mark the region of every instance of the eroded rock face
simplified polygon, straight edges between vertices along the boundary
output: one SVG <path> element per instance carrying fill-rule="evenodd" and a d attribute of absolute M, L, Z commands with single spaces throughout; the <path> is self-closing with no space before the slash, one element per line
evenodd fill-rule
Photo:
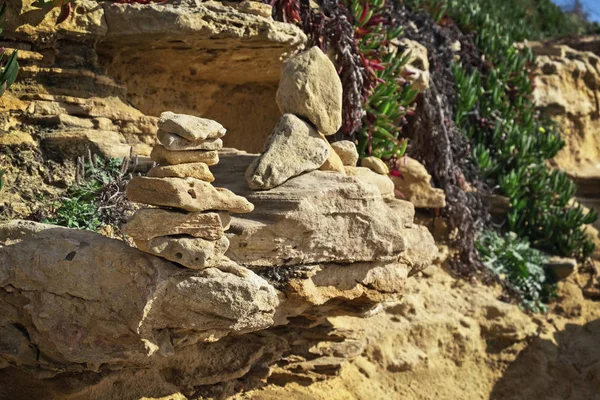
<path fill-rule="evenodd" d="M 259 152 L 268 134 L 280 116 L 275 99 L 280 73 L 282 55 L 292 52 L 307 40 L 300 29 L 293 25 L 276 22 L 271 19 L 217 2 L 205 2 L 198 0 L 183 0 L 175 4 L 119 5 L 108 3 L 103 4 L 105 18 L 109 29 L 98 45 L 101 63 L 106 66 L 110 74 L 128 86 L 127 99 L 146 114 L 157 116 L 164 110 L 201 116 L 219 121 L 229 131 L 224 145 Z M 140 65 L 145 66 L 140 74 Z"/>
<path fill-rule="evenodd" d="M 229 240 L 224 236 L 216 240 L 211 240 L 185 235 L 180 235 L 176 236 L 162 236 L 147 240 L 135 240 L 137 248 L 147 253 L 155 255 L 180 264 L 188 268 L 200 270 L 212 267 L 217 267 L 229 246 Z"/>
<path fill-rule="evenodd" d="M 536 55 L 537 73 L 535 81 L 536 85 L 534 93 L 536 103 L 546 111 L 561 127 L 562 138 L 566 141 L 566 145 L 553 160 L 558 167 L 564 169 L 571 175 L 577 178 L 596 177 L 596 184 L 600 178 L 600 110 L 597 95 L 600 84 L 600 58 L 592 53 L 575 50 L 565 45 L 531 43 L 531 48 Z"/>
<path fill-rule="evenodd" d="M 39 368 L 52 374 L 69 371 L 112 369 L 127 366 L 149 366 L 155 359 L 190 350 L 189 345 L 216 340 L 234 332 L 241 333 L 264 329 L 272 324 L 278 300 L 274 290 L 267 282 L 250 271 L 231 263 L 225 267 L 228 273 L 212 267 L 200 272 L 179 268 L 171 263 L 129 247 L 123 242 L 106 238 L 94 233 L 22 221 L 16 221 L 0 226 L 0 323 L 5 344 L 0 351 L 0 365 Z"/>

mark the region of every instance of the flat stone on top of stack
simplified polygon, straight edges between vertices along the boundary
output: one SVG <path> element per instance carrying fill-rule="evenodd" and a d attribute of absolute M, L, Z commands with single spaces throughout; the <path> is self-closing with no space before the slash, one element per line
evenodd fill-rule
<path fill-rule="evenodd" d="M 125 232 L 132 237 L 140 250 L 169 260 L 193 269 L 201 269 L 218 266 L 230 244 L 223 232 L 229 228 L 230 213 L 247 213 L 254 209 L 253 205 L 244 198 L 226 189 L 212 187 L 214 177 L 208 167 L 219 162 L 217 150 L 222 148 L 222 138 L 226 131 L 219 122 L 187 115 L 166 112 L 161 115 L 158 125 L 158 138 L 161 144 L 155 145 L 150 157 L 160 164 L 149 171 L 147 177 L 135 177 L 127 184 L 126 195 L 130 201 L 173 209 L 149 208 L 138 210 L 125 227 Z"/>

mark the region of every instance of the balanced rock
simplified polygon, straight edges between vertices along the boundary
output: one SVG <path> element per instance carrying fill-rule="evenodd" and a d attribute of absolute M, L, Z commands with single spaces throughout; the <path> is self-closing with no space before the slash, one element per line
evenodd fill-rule
<path fill-rule="evenodd" d="M 377 173 L 383 175 L 387 175 L 390 173 L 389 168 L 381 159 L 376 157 L 370 156 L 365 158 L 361 160 L 361 166 L 368 168 Z"/>
<path fill-rule="evenodd" d="M 338 131 L 342 123 L 342 84 L 335 67 L 329 58 L 317 47 L 314 47 L 309 50 L 287 60 L 283 65 L 276 100 L 281 112 L 294 114 L 306 118 L 323 134 L 330 135 Z"/>
<path fill-rule="evenodd" d="M 159 130 L 157 135 L 160 142 L 167 150 L 220 150 L 223 146 L 223 142 L 221 138 L 204 140 L 192 141 L 173 133 L 169 133 L 161 130 Z"/>
<path fill-rule="evenodd" d="M 209 169 L 207 164 L 198 162 L 200 163 L 189 163 L 154 167 L 150 169 L 147 175 L 149 177 L 155 177 L 159 178 L 170 177 L 175 177 L 184 178 L 189 177 L 199 179 L 208 182 L 214 182 L 214 177 Z"/>
<path fill-rule="evenodd" d="M 156 145 L 149 156 L 155 161 L 160 164 L 172 165 L 177 164 L 203 162 L 209 166 L 217 164 L 219 160 L 217 151 L 204 151 L 200 150 L 180 151 L 174 151 L 166 149 L 163 145 Z"/>
<path fill-rule="evenodd" d="M 166 178 L 134 177 L 128 184 L 126 188 L 126 196 L 130 201 L 158 206 L 172 207 L 195 212 L 213 210 L 229 211 L 235 213 L 247 213 L 253 210 L 253 205 L 244 198 L 226 189 L 216 188 L 209 183 L 193 178 Z"/>
<path fill-rule="evenodd" d="M 413 203 L 416 208 L 443 208 L 446 206 L 445 193 L 442 189 L 431 187 L 431 176 L 423 165 L 410 157 L 406 157 L 406 163 L 404 163 L 400 170 L 402 177 L 390 176 L 393 182 L 397 191 L 401 193 L 403 198 Z"/>
<path fill-rule="evenodd" d="M 213 120 L 201 118 L 189 115 L 181 114 L 177 114 L 170 112 L 163 112 L 158 123 L 158 128 L 162 131 L 175 134 L 191 141 L 199 141 L 209 139 L 215 139 L 223 137 L 227 130 L 219 123 Z"/>
<path fill-rule="evenodd" d="M 217 240 L 208 240 L 187 236 L 164 236 L 151 239 L 146 241 L 142 240 L 134 240 L 138 249 L 147 253 L 155 255 L 180 264 L 191 269 L 203 269 L 217 266 L 223 257 L 229 246 L 229 240 L 224 236 Z"/>
<path fill-rule="evenodd" d="M 330 154 L 328 158 L 320 168 L 320 170 L 327 171 L 335 171 L 340 173 L 345 174 L 344 166 L 342 161 L 338 154 L 335 151 L 331 145 L 327 140 L 324 135 L 320 134 L 323 139 L 327 144 L 330 150 Z"/>
<path fill-rule="evenodd" d="M 246 172 L 246 180 L 251 189 L 270 189 L 280 185 L 289 179 L 300 174 L 320 168 L 330 156 L 330 147 L 327 142 L 323 140 L 319 134 L 310 124 L 291 114 L 285 114 L 280 119 L 273 132 L 266 141 L 264 153 L 249 166 Z"/>
<path fill-rule="evenodd" d="M 344 166 L 354 167 L 358 164 L 359 155 L 355 144 L 351 141 L 343 140 L 331 144 L 332 147 L 337 154 L 341 160 Z"/>
<path fill-rule="evenodd" d="M 133 216 L 123 229 L 125 233 L 137 240 L 150 240 L 157 237 L 184 234 L 209 240 L 217 240 L 224 236 L 224 228 L 229 225 L 231 218 L 228 213 L 223 212 L 219 213 L 202 213 L 198 212 L 190 213 L 184 213 L 161 209 L 139 209 Z"/>

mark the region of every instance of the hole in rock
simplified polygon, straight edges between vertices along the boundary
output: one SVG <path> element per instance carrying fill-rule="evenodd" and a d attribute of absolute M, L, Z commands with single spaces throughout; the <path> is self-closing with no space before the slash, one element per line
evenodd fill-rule
<path fill-rule="evenodd" d="M 69 253 L 68 253 L 65 258 L 64 260 L 68 261 L 72 261 L 75 257 L 76 255 L 76 251 L 74 251 Z"/>
<path fill-rule="evenodd" d="M 196 195 L 193 189 L 189 189 L 187 193 L 194 199 L 196 199 Z"/>
<path fill-rule="evenodd" d="M 178 253 L 175 254 L 175 256 L 177 259 L 181 259 L 183 258 L 183 254 L 178 252 Z"/>

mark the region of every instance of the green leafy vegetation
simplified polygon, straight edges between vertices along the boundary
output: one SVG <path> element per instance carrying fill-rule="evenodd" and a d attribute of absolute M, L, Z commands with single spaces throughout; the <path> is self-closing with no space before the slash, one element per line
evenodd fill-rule
<path fill-rule="evenodd" d="M 410 106 L 419 92 L 411 88 L 409 81 L 402 76 L 403 69 L 410 57 L 394 47 L 394 42 L 403 34 L 403 27 L 398 25 L 392 17 L 392 10 L 384 0 L 371 0 L 364 2 L 357 0 L 349 0 L 346 4 L 351 12 L 355 29 L 355 34 L 365 69 L 371 77 L 372 84 L 362 106 L 366 112 L 358 133 L 358 148 L 361 158 L 371 155 L 388 160 L 404 156 L 407 146 L 407 140 L 401 138 L 403 122 Z"/>
<path fill-rule="evenodd" d="M 127 179 L 126 174 L 128 167 L 128 160 L 118 159 L 105 159 L 91 155 L 86 159 L 82 158 L 78 159 L 76 184 L 69 188 L 65 195 L 52 204 L 51 209 L 46 212 L 47 216 L 42 222 L 73 228 L 96 231 L 107 225 L 117 226 L 121 223 L 125 222 L 127 211 L 131 207 L 124 198 L 123 194 Z"/>
<path fill-rule="evenodd" d="M 18 50 L 13 51 L 9 56 L 6 56 L 6 52 L 4 48 L 0 48 L 0 97 L 4 94 L 9 87 L 13 84 L 17 77 L 18 71 L 18 63 L 17 59 L 18 55 Z M 6 3 L 2 3 L 0 7 L 0 34 L 2 34 L 5 20 L 5 15 L 7 7 Z"/>
<path fill-rule="evenodd" d="M 457 64 L 454 69 L 459 99 L 455 115 L 456 124 L 462 128 L 473 144 L 473 154 L 484 176 L 499 187 L 502 193 L 509 197 L 511 208 L 507 218 L 508 228 L 522 237 L 529 238 L 535 246 L 561 255 L 582 258 L 587 257 L 593 250 L 593 244 L 585 236 L 581 226 L 595 221 L 596 216 L 593 212 L 586 215 L 578 204 L 570 205 L 571 199 L 575 191 L 575 185 L 563 172 L 550 169 L 546 164 L 546 160 L 553 158 L 564 145 L 559 132 L 553 124 L 538 113 L 532 98 L 533 84 L 534 56 L 529 49 L 518 51 L 513 44 L 513 38 L 517 33 L 503 30 L 503 25 L 477 7 L 456 4 L 453 13 L 461 26 L 477 29 L 476 42 L 482 53 L 486 55 L 487 63 L 469 73 L 466 66 Z"/>
<path fill-rule="evenodd" d="M 451 17 L 465 33 L 473 33 L 474 42 L 483 56 L 480 60 L 459 62 L 453 66 L 457 95 L 453 120 L 472 144 L 472 155 L 489 187 L 497 187 L 502 194 L 509 197 L 511 207 L 506 219 L 505 229 L 512 232 L 503 238 L 492 232 L 486 232 L 478 249 L 486 265 L 502 276 L 520 292 L 528 309 L 541 310 L 542 289 L 545 278 L 543 269 L 533 267 L 540 265 L 539 253 L 529 248 L 528 244 L 551 253 L 583 259 L 593 251 L 593 243 L 586 238 L 582 228 L 596 219 L 596 213 L 592 212 L 586 214 L 581 206 L 572 200 L 576 187 L 563 171 L 552 170 L 545 162 L 554 157 L 564 145 L 556 126 L 537 111 L 532 95 L 535 63 L 534 56 L 529 49 L 519 50 L 513 45 L 515 41 L 570 34 L 576 32 L 568 17 L 548 0 L 514 0 L 503 2 L 484 0 L 474 2 L 463 0 L 448 0 L 443 2 L 409 1 L 414 5 L 427 7 L 440 24 L 446 24 Z"/>
<path fill-rule="evenodd" d="M 552 285 L 546 284 L 546 273 L 543 266 L 548 261 L 548 257 L 538 250 L 531 248 L 527 240 L 520 238 L 516 233 L 510 232 L 502 236 L 493 231 L 486 231 L 480 238 L 477 245 L 485 266 L 498 275 L 510 281 L 520 297 L 522 305 L 527 309 L 533 312 L 545 312 L 549 293 L 553 292 Z"/>
<path fill-rule="evenodd" d="M 479 46 L 479 40 L 487 40 L 486 35 L 492 35 L 500 40 L 507 35 L 511 41 L 517 42 L 525 40 L 537 40 L 545 38 L 591 33 L 597 28 L 596 24 L 568 15 L 550 0 L 479 0 L 475 1 L 465 0 L 405 0 L 404 3 L 411 8 L 427 8 L 437 21 L 448 15 L 460 24 L 462 28 L 471 31 L 479 31 L 475 41 Z M 500 29 L 489 27 L 484 34 L 479 19 L 486 19 L 490 22 L 499 23 Z"/>

